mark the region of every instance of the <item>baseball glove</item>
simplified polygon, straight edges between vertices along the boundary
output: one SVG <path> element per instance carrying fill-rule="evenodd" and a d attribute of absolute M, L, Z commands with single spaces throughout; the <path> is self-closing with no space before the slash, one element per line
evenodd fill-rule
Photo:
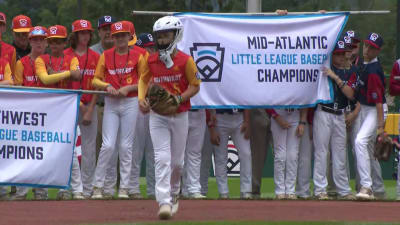
<path fill-rule="evenodd" d="M 155 112 L 161 115 L 168 115 L 175 114 L 177 111 L 179 107 L 180 103 L 180 98 L 177 96 L 170 94 L 167 90 L 160 86 L 156 84 L 154 84 L 149 87 L 147 94 L 147 98 L 149 102 L 150 106 L 151 109 Z"/>
<path fill-rule="evenodd" d="M 388 135 L 386 132 L 381 135 L 378 135 L 376 139 L 375 149 L 374 153 L 374 157 L 379 160 L 388 161 L 390 157 L 391 153 L 393 149 L 393 145 L 392 140 Z"/>

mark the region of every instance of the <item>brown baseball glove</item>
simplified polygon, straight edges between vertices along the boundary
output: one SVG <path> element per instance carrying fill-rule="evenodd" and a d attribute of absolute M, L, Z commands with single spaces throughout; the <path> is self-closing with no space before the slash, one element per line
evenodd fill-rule
<path fill-rule="evenodd" d="M 149 102 L 150 106 L 151 109 L 155 112 L 161 115 L 171 115 L 176 113 L 178 109 L 181 102 L 181 99 L 177 96 L 171 94 L 165 89 L 159 85 L 155 84 L 154 84 L 149 87 L 147 94 L 147 98 Z"/>
<path fill-rule="evenodd" d="M 376 141 L 374 155 L 375 158 L 379 160 L 388 161 L 390 157 L 391 153 L 393 149 L 393 145 L 392 140 L 389 135 L 386 132 L 382 134 L 377 136 Z"/>

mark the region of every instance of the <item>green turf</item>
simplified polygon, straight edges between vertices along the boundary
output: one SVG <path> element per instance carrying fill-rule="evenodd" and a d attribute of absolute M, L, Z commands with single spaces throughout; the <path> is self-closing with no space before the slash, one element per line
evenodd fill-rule
<path fill-rule="evenodd" d="M 262 184 L 262 188 L 261 192 L 262 194 L 262 198 L 274 198 L 274 184 L 272 178 L 263 178 Z M 230 198 L 239 198 L 240 194 L 240 178 L 233 177 L 228 179 L 228 183 L 230 192 Z M 388 200 L 395 200 L 397 195 L 396 194 L 396 180 L 385 180 L 384 182 Z M 209 178 L 209 185 L 207 197 L 211 199 L 218 199 L 218 191 L 216 182 L 215 178 Z M 146 183 L 145 178 L 140 178 L 140 187 L 142 195 L 146 197 Z M 57 189 L 49 189 L 49 199 L 56 199 Z M 32 193 L 31 190 L 28 194 L 28 199 L 32 199 Z M 351 187 L 354 188 L 354 180 L 351 180 Z M 312 188 L 312 181 L 311 183 L 311 190 Z"/>
<path fill-rule="evenodd" d="M 400 225 L 400 223 L 377 223 L 357 222 L 266 222 L 244 221 L 225 221 L 213 222 L 209 221 L 203 222 L 197 222 L 179 221 L 175 222 L 169 221 L 171 222 L 163 222 L 143 223 L 139 223 L 129 224 L 132 225 L 186 225 Z M 103 224 L 106 225 L 125 225 L 123 224 Z"/>

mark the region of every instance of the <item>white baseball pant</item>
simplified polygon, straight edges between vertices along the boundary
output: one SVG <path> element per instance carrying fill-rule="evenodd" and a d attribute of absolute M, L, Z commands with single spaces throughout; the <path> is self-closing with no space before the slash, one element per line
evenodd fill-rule
<path fill-rule="evenodd" d="M 111 159 L 108 164 L 107 166 L 106 173 L 103 190 L 105 194 L 106 193 L 112 195 L 114 195 L 116 186 L 117 185 L 118 175 L 118 153 L 120 148 L 117 142 L 116 149 L 112 155 Z M 119 136 L 117 134 L 117 140 L 119 140 Z"/>
<path fill-rule="evenodd" d="M 188 112 L 183 112 L 173 116 L 163 116 L 151 111 L 150 114 L 150 120 L 149 125 L 151 137 L 154 149 L 155 167 L 155 174 L 156 182 L 155 187 L 156 199 L 160 206 L 164 204 L 168 204 L 171 205 L 172 195 L 178 195 L 180 191 L 180 184 L 184 163 L 184 159 L 188 130 Z"/>
<path fill-rule="evenodd" d="M 136 126 L 136 134 L 134 138 L 133 149 L 131 176 L 129 182 L 129 194 L 140 193 L 140 175 L 142 160 L 145 153 L 146 160 L 146 177 L 147 191 L 147 195 L 155 195 L 155 182 L 154 159 L 154 152 L 149 129 L 149 114 L 144 114 L 139 111 Z"/>
<path fill-rule="evenodd" d="M 292 112 L 282 109 L 275 109 L 276 112 L 292 126 L 287 129 L 283 129 L 273 118 L 271 121 L 271 129 L 273 138 L 274 154 L 274 172 L 275 194 L 295 194 L 295 186 L 297 177 L 298 169 L 298 160 L 300 140 L 296 135 L 296 130 L 299 123 L 300 118 L 300 114 L 298 110 L 290 111 Z"/>
<path fill-rule="evenodd" d="M 185 154 L 183 181 L 182 193 L 185 195 L 197 193 L 201 192 L 200 180 L 201 154 L 203 145 L 206 126 L 206 114 L 204 109 L 201 109 L 197 111 L 189 111 L 188 115 L 189 121 L 189 127 L 187 140 Z"/>
<path fill-rule="evenodd" d="M 81 147 L 82 151 L 81 162 L 81 173 L 83 189 L 83 193 L 85 196 L 89 196 L 92 194 L 93 186 L 93 181 L 94 173 L 96 166 L 96 149 L 97 127 L 98 123 L 97 116 L 97 107 L 95 107 L 92 114 L 92 122 L 88 125 L 83 125 L 83 114 L 84 113 L 80 112 L 79 119 L 79 125 L 81 133 Z"/>
<path fill-rule="evenodd" d="M 126 189 L 130 186 L 128 185 L 132 161 L 132 150 L 136 124 L 138 109 L 138 100 L 136 97 L 132 98 L 123 98 L 105 97 L 105 103 L 103 120 L 102 137 L 103 141 L 98 160 L 95 172 L 94 187 L 103 188 L 106 174 L 106 170 L 112 158 L 113 154 L 116 150 L 117 142 L 118 141 L 120 161 L 120 174 L 121 180 L 120 185 L 120 189 Z M 117 141 L 117 134 L 119 138 Z"/>
<path fill-rule="evenodd" d="M 59 192 L 68 192 L 70 189 L 72 193 L 82 193 L 83 191 L 83 187 L 81 177 L 81 173 L 80 168 L 79 161 L 77 157 L 76 151 L 74 151 L 73 156 L 72 166 L 72 170 L 70 180 L 70 188 L 68 189 L 60 189 Z"/>
<path fill-rule="evenodd" d="M 297 182 L 296 185 L 296 195 L 301 197 L 306 198 L 311 196 L 310 187 L 310 182 L 312 174 L 312 169 L 311 171 L 312 166 L 311 164 L 312 160 L 313 148 L 313 144 L 309 134 L 310 125 L 308 123 L 304 128 L 304 133 L 300 140 L 300 144 L 298 160 Z"/>
<path fill-rule="evenodd" d="M 220 139 L 220 143 L 218 147 L 217 146 L 214 153 L 215 159 L 215 173 L 218 190 L 220 194 L 228 194 L 229 192 L 227 178 L 227 170 L 228 154 L 227 145 L 229 140 L 229 136 L 231 136 L 235 146 L 238 151 L 240 163 L 240 193 L 252 193 L 252 175 L 251 158 L 250 141 L 245 139 L 243 134 L 241 131 L 241 126 L 243 123 L 243 113 L 236 113 L 230 114 L 224 113 L 226 114 L 216 114 L 217 123 L 215 127 L 219 135 Z"/>
<path fill-rule="evenodd" d="M 344 114 L 338 115 L 322 111 L 320 105 L 314 114 L 313 131 L 313 142 L 315 147 L 314 152 L 314 194 L 318 195 L 322 193 L 327 193 L 327 158 L 330 148 L 331 150 L 332 173 L 337 193 L 342 197 L 351 193 L 351 189 L 349 183 L 346 166 L 346 156 L 347 152 L 346 145 L 347 138 L 346 137 L 346 127 Z"/>

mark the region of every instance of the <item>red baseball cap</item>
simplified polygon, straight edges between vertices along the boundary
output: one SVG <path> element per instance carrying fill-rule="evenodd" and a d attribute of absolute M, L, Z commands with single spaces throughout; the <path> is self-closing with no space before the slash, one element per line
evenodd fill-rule
<path fill-rule="evenodd" d="M 29 36 L 28 36 L 29 38 L 36 37 L 42 37 L 47 38 L 48 36 L 48 32 L 46 28 L 42 26 L 35 26 L 30 29 Z"/>
<path fill-rule="evenodd" d="M 132 30 L 131 26 L 128 21 L 118 21 L 120 22 L 113 23 L 111 26 L 111 35 L 113 35 L 117 33 L 121 33 L 123 32 L 130 33 L 131 35 L 131 30 Z"/>
<path fill-rule="evenodd" d="M 24 32 L 28 33 L 32 27 L 31 19 L 27 16 L 23 15 L 17 15 L 19 16 L 15 16 L 12 21 L 12 28 L 14 32 Z"/>
<path fill-rule="evenodd" d="M 67 30 L 65 26 L 59 25 L 53 25 L 55 26 L 50 26 L 48 29 L 49 33 L 47 38 L 67 38 Z"/>
<path fill-rule="evenodd" d="M 132 22 L 128 21 L 121 21 L 123 22 L 127 22 L 125 23 L 129 24 L 130 30 L 130 32 L 133 38 L 131 38 L 133 39 L 129 41 L 128 46 L 132 46 L 135 45 L 136 41 L 137 43 L 137 38 L 135 32 L 134 24 Z"/>
<path fill-rule="evenodd" d="M 0 12 L 0 22 L 4 23 L 5 25 L 6 23 L 6 15 L 2 12 Z"/>
<path fill-rule="evenodd" d="M 92 25 L 90 21 L 86 20 L 77 20 L 72 23 L 72 32 L 76 32 L 86 30 L 93 31 Z"/>

